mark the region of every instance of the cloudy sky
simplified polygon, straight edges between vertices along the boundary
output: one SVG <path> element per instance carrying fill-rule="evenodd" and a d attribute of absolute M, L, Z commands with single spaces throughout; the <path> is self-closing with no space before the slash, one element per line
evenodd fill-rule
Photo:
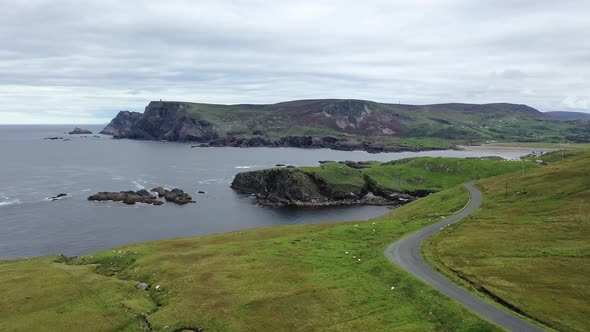
<path fill-rule="evenodd" d="M 590 112 L 590 1 L 476 1 L 468 0 L 358 1 L 350 0 L 318 1 L 219 1 L 108 1 L 58 1 L 0 0 L 0 99 L 0 123 L 105 123 L 120 110 L 142 110 L 149 101 L 158 99 L 218 103 L 266 103 L 305 98 L 351 98 L 412 104 L 455 102 L 507 102 L 527 104 L 543 111 L 562 110 Z"/>

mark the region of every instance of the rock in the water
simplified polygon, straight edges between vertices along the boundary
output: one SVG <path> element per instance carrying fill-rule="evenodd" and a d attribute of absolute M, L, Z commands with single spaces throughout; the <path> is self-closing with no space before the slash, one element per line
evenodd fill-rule
<path fill-rule="evenodd" d="M 137 288 L 143 290 L 148 290 L 150 286 L 148 285 L 150 284 L 145 283 L 141 283 L 137 285 Z"/>
<path fill-rule="evenodd" d="M 59 198 L 67 197 L 68 195 L 64 193 L 61 193 L 55 196 L 48 197 L 47 199 L 51 200 L 53 201 L 61 199 Z"/>
<path fill-rule="evenodd" d="M 94 134 L 91 131 L 84 129 L 76 127 L 73 131 L 69 132 L 70 135 L 74 135 L 89 134 Z"/>
<path fill-rule="evenodd" d="M 129 205 L 133 205 L 136 203 L 143 203 L 155 205 L 161 205 L 164 203 L 153 196 L 146 190 L 145 189 L 138 191 L 105 192 L 100 192 L 87 198 L 91 201 L 120 201 L 124 203 Z"/>
<path fill-rule="evenodd" d="M 172 202 L 177 204 L 182 205 L 189 203 L 193 203 L 196 202 L 192 200 L 192 197 L 179 188 L 175 188 L 171 190 L 168 190 L 162 187 L 156 187 L 150 191 L 158 193 L 158 197 L 164 197 L 166 201 Z"/>
<path fill-rule="evenodd" d="M 59 137 L 55 136 L 57 137 L 47 137 L 43 139 L 45 140 L 59 140 L 63 139 L 63 137 Z"/>
<path fill-rule="evenodd" d="M 198 191 L 198 194 L 205 194 L 205 191 Z"/>

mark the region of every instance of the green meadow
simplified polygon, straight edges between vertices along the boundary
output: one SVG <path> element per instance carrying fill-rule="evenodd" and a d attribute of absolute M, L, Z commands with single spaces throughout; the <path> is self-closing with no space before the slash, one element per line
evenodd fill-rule
<path fill-rule="evenodd" d="M 557 151 L 541 157 L 549 165 L 524 174 L 508 174 L 479 181 L 476 186 L 483 191 L 484 204 L 481 209 L 469 218 L 433 236 L 422 248 L 429 262 L 455 281 L 487 298 L 494 299 L 530 318 L 560 331 L 588 331 L 590 327 L 590 157 L 589 151 Z"/>

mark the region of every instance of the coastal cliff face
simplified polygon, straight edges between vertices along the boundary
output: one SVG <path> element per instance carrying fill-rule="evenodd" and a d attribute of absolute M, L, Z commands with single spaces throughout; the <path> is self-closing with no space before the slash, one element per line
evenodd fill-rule
<path fill-rule="evenodd" d="M 182 141 L 207 141 L 219 137 L 211 124 L 206 121 L 193 119 L 187 113 L 185 107 L 182 103 L 158 103 L 152 102 L 147 107 L 143 114 L 135 112 L 120 112 L 117 116 L 102 132 L 120 138 L 151 140 Z"/>
<path fill-rule="evenodd" d="M 417 198 L 407 194 L 384 189 L 380 187 L 368 177 L 364 177 L 362 181 L 354 185 L 342 185 L 330 183 L 313 173 L 294 168 L 275 168 L 264 170 L 238 173 L 232 182 L 231 187 L 237 191 L 243 193 L 254 194 L 259 204 L 267 206 L 320 206 L 353 205 L 363 204 L 368 205 L 401 205 Z"/>
<path fill-rule="evenodd" d="M 265 105 L 252 105 L 248 104 L 226 105 L 166 101 L 154 101 L 147 106 L 144 113 L 120 112 L 102 132 L 118 138 L 191 142 L 200 142 L 202 146 L 328 148 L 340 150 L 362 150 L 375 153 L 386 152 L 450 149 L 457 144 L 467 144 L 494 140 L 531 142 L 563 139 L 563 132 L 576 133 L 567 140 L 578 142 L 588 140 L 583 122 L 551 120 L 547 115 L 525 105 L 507 104 L 455 104 L 415 105 L 387 104 L 361 100 L 339 99 L 320 99 L 316 100 L 301 100 Z"/>
<path fill-rule="evenodd" d="M 99 134 L 111 135 L 115 137 L 126 137 L 128 136 L 132 126 L 141 118 L 143 114 L 138 112 L 121 111 L 117 115 Z"/>

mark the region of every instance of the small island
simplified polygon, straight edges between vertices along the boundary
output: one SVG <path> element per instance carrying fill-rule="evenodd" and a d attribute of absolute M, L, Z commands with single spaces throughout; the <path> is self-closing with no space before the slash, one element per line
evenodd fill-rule
<path fill-rule="evenodd" d="M 93 132 L 88 130 L 77 127 L 73 129 L 75 130 L 69 132 L 68 134 L 73 135 L 78 135 L 93 134 Z"/>

